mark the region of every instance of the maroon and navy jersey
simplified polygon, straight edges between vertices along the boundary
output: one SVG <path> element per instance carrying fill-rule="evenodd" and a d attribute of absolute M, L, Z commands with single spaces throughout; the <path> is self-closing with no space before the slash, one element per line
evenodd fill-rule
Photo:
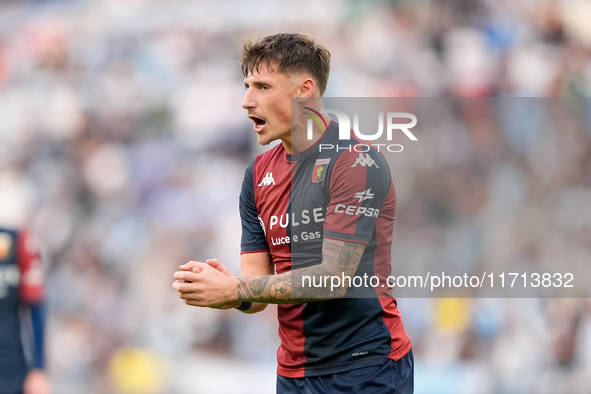
<path fill-rule="evenodd" d="M 10 230 L 0 228 L 0 392 L 20 392 L 26 374 L 31 366 L 27 361 L 22 339 L 23 335 L 21 324 L 21 307 L 39 304 L 43 299 L 43 285 L 38 248 L 32 237 L 27 232 Z M 36 368 L 42 365 L 35 365 Z"/>
<path fill-rule="evenodd" d="M 270 251 L 278 274 L 321 263 L 323 238 L 363 243 L 367 245 L 355 276 L 379 276 L 380 286 L 350 286 L 344 298 L 296 305 L 278 305 L 279 333 L 281 344 L 278 350 L 278 374 L 285 377 L 317 376 L 342 372 L 362 367 L 381 364 L 387 358 L 398 360 L 410 350 L 412 344 L 404 330 L 396 303 L 387 286 L 382 287 L 391 271 L 391 246 L 396 204 L 396 197 L 389 167 L 382 154 L 367 145 L 356 146 L 360 141 L 350 140 L 351 149 L 327 149 L 320 151 L 318 146 L 343 146 L 343 141 L 338 141 L 338 125 L 332 122 L 320 140 L 307 150 L 294 155 L 287 154 L 282 144 L 258 156 L 245 172 L 240 199 L 240 210 L 243 230 L 241 248 L 242 253 Z"/>

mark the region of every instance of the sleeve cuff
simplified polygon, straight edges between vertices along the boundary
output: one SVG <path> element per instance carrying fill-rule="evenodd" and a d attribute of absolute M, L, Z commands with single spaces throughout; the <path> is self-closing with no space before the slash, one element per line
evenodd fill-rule
<path fill-rule="evenodd" d="M 242 246 L 241 248 L 241 254 L 267 252 L 269 251 L 268 244 L 263 245 Z"/>
<path fill-rule="evenodd" d="M 344 241 L 361 243 L 365 244 L 369 244 L 371 239 L 371 235 L 369 236 L 352 234 L 348 234 L 329 231 L 324 230 L 324 237 L 326 238 Z"/>

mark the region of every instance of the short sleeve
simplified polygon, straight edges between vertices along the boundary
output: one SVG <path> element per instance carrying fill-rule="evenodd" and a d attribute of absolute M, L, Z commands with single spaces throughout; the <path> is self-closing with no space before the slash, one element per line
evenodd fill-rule
<path fill-rule="evenodd" d="M 19 292 L 22 300 L 27 303 L 34 304 L 42 301 L 44 296 L 43 275 L 41 263 L 39 247 L 37 241 L 28 232 L 24 231 L 18 235 L 17 244 L 17 258 L 20 274 Z"/>
<path fill-rule="evenodd" d="M 254 180 L 253 182 L 254 161 L 246 169 L 243 179 L 239 203 L 240 214 L 242 224 L 241 253 L 250 253 L 268 251 L 269 249 L 265 236 L 265 233 L 258 215 L 258 211 L 256 205 L 254 193 Z"/>
<path fill-rule="evenodd" d="M 324 236 L 328 238 L 357 242 L 368 244 L 374 231 L 378 217 L 394 220 L 395 198 L 389 166 L 382 154 L 373 149 L 366 152 L 347 151 L 340 155 L 333 168 L 330 184 L 330 198 L 324 228 Z"/>

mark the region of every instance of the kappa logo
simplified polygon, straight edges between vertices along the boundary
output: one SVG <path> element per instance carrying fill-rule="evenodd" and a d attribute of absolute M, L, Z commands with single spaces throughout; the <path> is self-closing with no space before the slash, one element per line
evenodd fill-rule
<path fill-rule="evenodd" d="M 368 189 L 361 192 L 359 192 L 355 193 L 354 198 L 358 198 L 359 200 L 358 202 L 360 203 L 365 200 L 372 199 L 373 199 L 375 194 L 373 193 L 371 193 L 371 188 L 368 188 Z"/>
<path fill-rule="evenodd" d="M 272 172 L 268 172 L 262 180 L 258 185 L 260 188 L 260 186 L 275 185 L 275 183 Z"/>
<path fill-rule="evenodd" d="M 361 154 L 360 152 L 359 156 L 356 161 L 351 167 L 355 167 L 358 165 L 370 167 L 375 166 L 376 168 L 380 168 L 378 166 L 369 154 L 365 154 L 365 157 L 362 152 Z"/>

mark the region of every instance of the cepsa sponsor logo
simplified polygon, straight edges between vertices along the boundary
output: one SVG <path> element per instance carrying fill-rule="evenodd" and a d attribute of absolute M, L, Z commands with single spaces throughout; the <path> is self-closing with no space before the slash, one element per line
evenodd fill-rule
<path fill-rule="evenodd" d="M 365 216 L 377 218 L 380 210 L 371 207 L 367 207 L 351 205 L 337 204 L 335 208 L 335 213 L 344 214 L 354 216 L 358 216 L 363 215 Z"/>

